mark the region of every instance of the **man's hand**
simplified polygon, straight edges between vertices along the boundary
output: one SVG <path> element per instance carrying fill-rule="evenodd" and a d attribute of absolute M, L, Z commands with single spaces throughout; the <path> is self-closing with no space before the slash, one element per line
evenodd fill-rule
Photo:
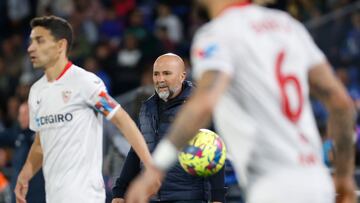
<path fill-rule="evenodd" d="M 133 183 L 132 182 L 127 192 L 125 197 L 126 203 L 144 203 L 148 202 L 149 198 L 154 194 L 157 192 L 161 185 L 161 182 L 164 176 L 163 172 L 153 167 L 150 167 L 146 168 L 145 172 L 135 179 Z"/>
<path fill-rule="evenodd" d="M 111 203 L 125 203 L 125 200 L 122 198 L 114 198 Z"/>
<path fill-rule="evenodd" d="M 28 179 L 23 177 L 20 175 L 19 174 L 14 192 L 15 192 L 16 202 L 17 203 L 26 203 L 26 195 L 28 191 L 28 187 L 29 181 Z"/>
<path fill-rule="evenodd" d="M 354 178 L 336 178 L 335 176 L 335 184 L 337 196 L 336 197 L 336 203 L 357 203 L 355 191 L 356 189 L 355 183 L 353 179 Z"/>

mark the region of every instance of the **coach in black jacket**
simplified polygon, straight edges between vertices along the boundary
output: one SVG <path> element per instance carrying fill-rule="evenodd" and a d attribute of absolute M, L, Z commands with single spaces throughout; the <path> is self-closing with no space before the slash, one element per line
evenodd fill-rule
<path fill-rule="evenodd" d="M 144 136 L 148 146 L 151 152 L 155 149 L 156 145 L 165 134 L 173 121 L 177 112 L 190 95 L 193 88 L 191 82 L 185 80 L 186 73 L 184 64 L 181 58 L 174 54 L 166 54 L 161 56 L 155 61 L 153 69 L 153 79 L 156 93 L 143 103 L 141 108 L 139 118 L 139 126 L 141 131 Z M 209 178 L 205 178 L 192 176 L 186 173 L 177 161 L 175 166 L 169 170 L 157 194 L 152 198 L 152 202 L 181 203 L 185 202 L 192 203 L 199 203 L 211 201 L 214 202 L 224 202 L 225 197 L 224 180 L 224 169 L 215 175 Z M 130 183 L 140 171 L 142 167 L 140 160 L 132 148 L 128 154 L 120 176 L 116 181 L 113 191 L 113 199 L 112 203 L 120 203 L 124 202 L 124 195 Z"/>

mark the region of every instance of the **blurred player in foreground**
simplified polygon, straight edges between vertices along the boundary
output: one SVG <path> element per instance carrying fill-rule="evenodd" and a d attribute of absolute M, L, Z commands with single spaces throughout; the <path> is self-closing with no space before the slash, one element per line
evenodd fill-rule
<path fill-rule="evenodd" d="M 200 4 L 208 11 L 212 20 L 198 31 L 193 41 L 192 56 L 194 75 L 198 80 L 198 87 L 178 115 L 167 137 L 160 142 L 153 155 L 154 160 L 153 167 L 146 170 L 144 174 L 131 185 L 126 198 L 127 203 L 146 202 L 153 184 L 157 184 L 165 172 L 176 160 L 178 150 L 186 144 L 189 139 L 195 135 L 197 130 L 207 124 L 213 112 L 218 133 L 223 136 L 230 152 L 234 157 L 233 162 L 248 203 L 267 203 L 271 202 L 282 203 L 332 203 L 336 200 L 342 203 L 355 203 L 355 184 L 353 179 L 354 167 L 353 130 L 355 113 L 351 99 L 333 73 L 323 53 L 319 50 L 302 24 L 292 18 L 286 13 L 252 4 L 245 0 L 199 0 Z M 335 188 L 329 173 L 323 164 L 321 153 L 321 143 L 308 98 L 310 93 L 323 102 L 329 112 L 329 131 L 335 142 L 336 153 Z"/>
<path fill-rule="evenodd" d="M 28 188 L 29 181 L 38 170 L 43 167 L 46 189 L 46 203 L 67 203 L 71 202 L 82 203 L 105 203 L 105 192 L 102 174 L 102 123 L 103 115 L 114 123 L 122 132 L 147 166 L 150 162 L 151 157 L 141 133 L 126 112 L 108 94 L 103 82 L 95 75 L 71 63 L 67 58 L 72 42 L 72 29 L 69 23 L 63 19 L 54 16 L 36 17 L 31 22 L 30 42 L 28 50 L 33 67 L 43 69 L 45 73 L 31 88 L 29 97 L 30 121 L 30 128 L 36 132 L 36 136 L 26 161 L 18 177 L 15 191 L 17 202 L 25 202 L 25 198 Z"/>

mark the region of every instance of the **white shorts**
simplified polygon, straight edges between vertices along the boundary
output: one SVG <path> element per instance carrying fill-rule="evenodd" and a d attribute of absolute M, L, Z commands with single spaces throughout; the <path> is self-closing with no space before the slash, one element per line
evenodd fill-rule
<path fill-rule="evenodd" d="M 284 170 L 273 175 L 260 178 L 255 182 L 247 194 L 247 203 L 335 203 L 335 194 L 334 185 L 330 176 L 326 169 L 320 168 L 313 168 L 311 169 L 304 169 L 296 171 Z"/>

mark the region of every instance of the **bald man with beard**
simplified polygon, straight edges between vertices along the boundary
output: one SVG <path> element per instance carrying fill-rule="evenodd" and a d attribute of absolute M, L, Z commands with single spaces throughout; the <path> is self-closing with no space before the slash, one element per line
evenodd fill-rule
<path fill-rule="evenodd" d="M 159 56 L 156 60 L 153 66 L 153 82 L 156 93 L 144 102 L 141 108 L 139 116 L 139 126 L 151 153 L 158 143 L 168 130 L 177 112 L 190 95 L 194 87 L 191 82 L 185 80 L 186 75 L 184 62 L 180 57 L 174 54 L 169 53 Z M 182 168 L 178 161 L 167 173 L 158 192 L 152 196 L 151 202 L 176 203 L 204 203 L 209 201 L 216 202 L 224 202 L 225 195 L 224 182 L 224 169 L 214 176 L 208 179 L 188 175 Z M 112 203 L 120 203 L 124 202 L 124 195 L 130 183 L 141 170 L 143 166 L 133 149 L 131 149 L 128 154 L 120 176 L 116 181 L 113 191 L 113 199 Z"/>

